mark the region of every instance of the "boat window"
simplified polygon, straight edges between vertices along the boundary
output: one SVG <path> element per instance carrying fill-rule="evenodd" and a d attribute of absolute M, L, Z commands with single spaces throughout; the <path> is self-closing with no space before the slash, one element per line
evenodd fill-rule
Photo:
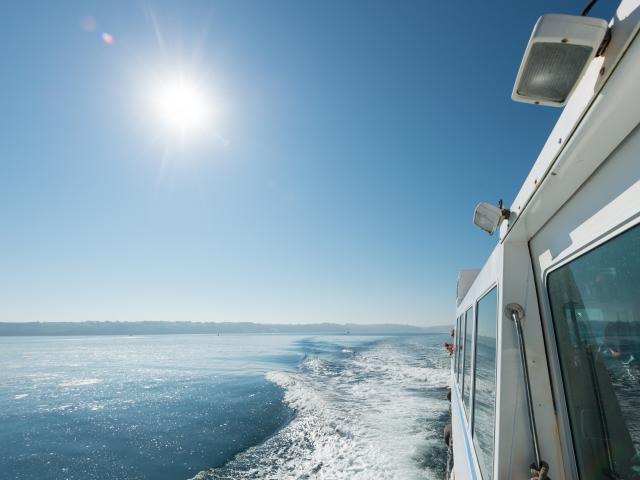
<path fill-rule="evenodd" d="M 551 273 L 548 277 L 548 288 L 578 470 L 583 480 L 609 478 L 640 479 L 640 343 L 640 227 L 636 227 Z"/>
<path fill-rule="evenodd" d="M 455 353 L 456 371 L 456 375 L 457 375 L 461 367 L 460 353 L 462 341 L 463 331 L 464 326 L 463 321 L 463 317 L 462 315 L 458 317 L 458 321 L 456 333 L 455 344 Z"/>
<path fill-rule="evenodd" d="M 459 316 L 456 320 L 455 332 L 454 343 L 454 349 L 453 358 L 454 372 L 457 372 L 458 366 L 457 352 L 458 348 L 457 346 L 459 334 L 460 332 L 459 327 L 460 329 L 460 319 Z"/>
<path fill-rule="evenodd" d="M 460 320 L 460 325 L 459 334 L 457 338 L 457 353 L 458 363 L 457 380 L 459 385 L 462 386 L 462 376 L 463 364 L 464 342 L 464 338 L 465 322 L 464 315 L 461 315 Z"/>
<path fill-rule="evenodd" d="M 494 288 L 480 300 L 477 306 L 477 327 L 476 340 L 474 396 L 473 407 L 474 411 L 473 422 L 473 438 L 482 475 L 483 480 L 490 480 L 493 476 L 493 459 L 496 377 L 497 306 L 497 289 Z"/>
<path fill-rule="evenodd" d="M 465 314 L 465 326 L 464 347 L 463 354 L 464 358 L 463 371 L 463 400 L 467 413 L 469 413 L 470 401 L 471 377 L 471 361 L 472 345 L 473 323 L 473 309 L 469 308 Z"/>

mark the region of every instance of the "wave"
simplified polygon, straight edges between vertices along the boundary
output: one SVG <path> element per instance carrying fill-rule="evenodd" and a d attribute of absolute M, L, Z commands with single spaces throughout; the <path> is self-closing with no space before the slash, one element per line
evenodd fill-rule
<path fill-rule="evenodd" d="M 200 472 L 193 480 L 308 479 L 391 479 L 442 478 L 446 454 L 441 432 L 449 417 L 446 390 L 448 383 L 448 359 L 439 342 L 430 337 L 419 337 L 412 339 L 389 339 L 373 343 L 360 349 L 335 345 L 330 350 L 324 342 L 320 354 L 307 354 L 296 372 L 271 371 L 265 377 L 285 391 L 284 400 L 296 413 L 291 422 L 268 440 L 239 454 L 224 466 Z"/>
<path fill-rule="evenodd" d="M 79 379 L 72 379 L 61 382 L 58 386 L 65 388 L 75 387 L 79 387 L 98 384 L 102 382 L 102 379 L 92 378 L 81 378 Z"/>

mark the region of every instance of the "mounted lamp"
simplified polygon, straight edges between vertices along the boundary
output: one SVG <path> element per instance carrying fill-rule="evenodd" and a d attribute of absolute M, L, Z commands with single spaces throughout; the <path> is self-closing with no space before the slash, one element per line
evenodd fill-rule
<path fill-rule="evenodd" d="M 592 60 L 604 50 L 610 36 L 607 22 L 603 19 L 581 16 L 554 14 L 546 14 L 539 19 L 534 28 L 518 72 L 512 95 L 514 101 L 560 107 L 564 106 Z"/>
<path fill-rule="evenodd" d="M 482 230 L 492 235 L 497 231 L 504 219 L 509 219 L 511 211 L 502 207 L 502 200 L 497 207 L 488 203 L 481 203 L 475 208 L 473 216 L 473 223 Z"/>

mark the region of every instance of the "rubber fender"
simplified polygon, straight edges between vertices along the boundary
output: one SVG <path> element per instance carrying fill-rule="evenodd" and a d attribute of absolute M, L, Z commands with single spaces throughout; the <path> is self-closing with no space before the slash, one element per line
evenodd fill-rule
<path fill-rule="evenodd" d="M 451 441 L 452 431 L 452 427 L 451 423 L 450 423 L 445 426 L 444 431 L 444 440 L 446 445 L 449 446 Z"/>

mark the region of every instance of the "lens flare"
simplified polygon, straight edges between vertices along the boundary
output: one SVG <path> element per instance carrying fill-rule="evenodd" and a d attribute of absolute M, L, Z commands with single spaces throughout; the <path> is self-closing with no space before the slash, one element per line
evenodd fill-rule
<path fill-rule="evenodd" d="M 101 35 L 102 40 L 107 44 L 110 45 L 114 44 L 115 40 L 113 36 L 109 33 L 105 32 L 102 32 Z"/>
<path fill-rule="evenodd" d="M 97 29 L 97 24 L 96 20 L 93 16 L 89 15 L 82 19 L 80 23 L 81 29 L 85 32 L 93 32 Z"/>

